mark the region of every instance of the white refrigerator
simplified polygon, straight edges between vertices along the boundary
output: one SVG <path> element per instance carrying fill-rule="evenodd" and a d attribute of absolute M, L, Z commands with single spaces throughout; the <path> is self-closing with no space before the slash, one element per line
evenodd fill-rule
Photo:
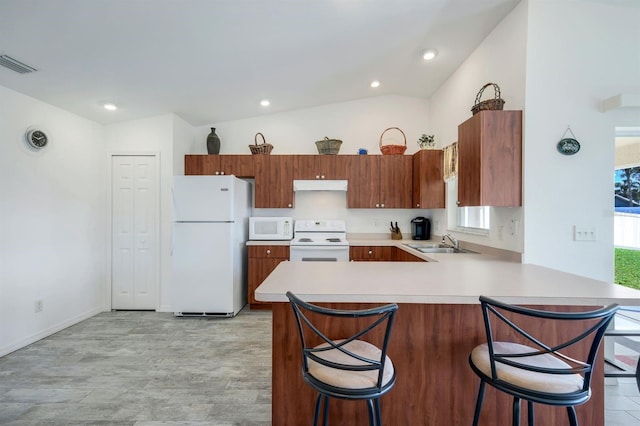
<path fill-rule="evenodd" d="M 248 238 L 248 219 L 251 215 L 251 184 L 231 176 L 175 176 L 172 189 L 173 203 L 173 216 L 171 250 L 172 273 L 170 287 L 171 306 L 176 316 L 214 316 L 233 317 L 247 304 L 247 269 L 246 242 Z"/>

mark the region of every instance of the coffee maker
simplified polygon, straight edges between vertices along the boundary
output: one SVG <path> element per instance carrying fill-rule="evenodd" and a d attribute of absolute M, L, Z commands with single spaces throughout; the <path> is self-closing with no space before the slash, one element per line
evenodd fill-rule
<path fill-rule="evenodd" d="M 430 219 L 423 217 L 416 217 L 411 221 L 412 231 L 412 240 L 429 240 L 431 231 L 430 226 Z"/>

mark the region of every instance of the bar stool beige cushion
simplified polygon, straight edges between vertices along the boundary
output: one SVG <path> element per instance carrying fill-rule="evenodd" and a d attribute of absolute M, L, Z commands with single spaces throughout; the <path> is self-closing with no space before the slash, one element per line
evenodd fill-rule
<path fill-rule="evenodd" d="M 377 386 L 378 374 L 378 370 L 360 371 L 349 371 L 330 367 L 322 365 L 308 358 L 308 363 L 309 373 L 318 380 L 333 386 L 349 389 L 363 389 Z M 344 349 L 361 356 L 373 360 L 380 360 L 381 356 L 381 350 L 373 344 L 360 340 L 354 340 L 343 346 Z M 366 363 L 356 359 L 344 353 L 337 349 L 331 349 L 324 352 L 317 352 L 314 354 L 321 358 L 335 363 L 349 365 L 366 365 Z M 394 376 L 394 369 L 393 364 L 389 357 L 385 355 L 385 362 L 382 383 L 383 388 Z M 316 348 L 329 347 L 328 342 L 314 347 Z M 345 340 L 335 340 L 336 345 Z"/>
<path fill-rule="evenodd" d="M 582 391 L 583 377 L 578 374 L 548 374 L 530 371 L 496 362 L 496 372 L 498 379 L 516 386 L 527 389 L 544 392 L 561 394 Z M 569 364 L 549 354 L 516 358 L 508 358 L 512 361 L 533 366 L 562 369 L 571 368 Z M 488 345 L 486 343 L 478 346 L 471 352 L 471 360 L 476 367 L 489 377 L 492 375 Z M 515 354 L 538 351 L 537 349 L 524 345 L 506 342 L 493 342 L 494 354 Z"/>

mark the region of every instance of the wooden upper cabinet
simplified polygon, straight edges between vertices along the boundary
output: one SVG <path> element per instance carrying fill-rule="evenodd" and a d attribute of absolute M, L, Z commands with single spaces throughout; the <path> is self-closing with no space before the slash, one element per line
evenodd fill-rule
<path fill-rule="evenodd" d="M 480 112 L 458 126 L 458 206 L 486 206 L 513 207 L 522 205 L 522 111 L 493 111 L 489 110 Z"/>
<path fill-rule="evenodd" d="M 380 172 L 380 207 L 385 208 L 412 208 L 412 156 L 400 155 L 383 155 L 379 157 L 380 163 L 379 174 Z"/>
<path fill-rule="evenodd" d="M 241 178 L 251 178 L 255 177 L 254 155 L 220 155 L 220 169 L 221 173 L 227 175 L 231 174 Z"/>
<path fill-rule="evenodd" d="M 413 155 L 413 207 L 426 209 L 437 208 L 445 208 L 445 185 L 443 179 L 443 151 L 438 149 L 431 150 L 420 150 Z"/>
<path fill-rule="evenodd" d="M 185 155 L 185 175 L 234 175 L 241 178 L 251 178 L 255 177 L 254 164 L 254 159 L 252 155 Z"/>
<path fill-rule="evenodd" d="M 316 179 L 320 180 L 325 179 L 337 179 L 335 171 L 335 155 L 293 155 L 293 179 Z"/>
<path fill-rule="evenodd" d="M 376 204 L 380 205 L 379 196 L 380 188 L 379 169 L 380 165 L 378 160 L 380 156 L 358 155 L 346 155 L 340 157 L 337 167 L 344 171 L 348 180 L 347 201 L 348 208 L 375 208 Z"/>
<path fill-rule="evenodd" d="M 346 168 L 346 174 L 349 181 L 348 186 L 347 203 L 349 208 L 412 208 L 412 157 L 401 155 L 351 155 L 349 156 L 339 156 L 344 158 L 342 166 Z"/>
<path fill-rule="evenodd" d="M 185 155 L 184 164 L 184 175 L 215 175 L 217 170 L 219 172 L 220 162 L 220 155 Z"/>
<path fill-rule="evenodd" d="M 294 208 L 293 177 L 293 156 L 289 155 L 256 155 L 254 159 L 255 165 L 255 195 L 254 208 Z"/>

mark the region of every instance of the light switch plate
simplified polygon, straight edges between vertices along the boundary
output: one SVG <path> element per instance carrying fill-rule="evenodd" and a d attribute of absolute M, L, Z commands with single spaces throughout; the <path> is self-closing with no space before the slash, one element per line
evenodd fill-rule
<path fill-rule="evenodd" d="M 592 227 L 574 226 L 574 241 L 597 241 L 597 231 L 596 227 Z"/>

